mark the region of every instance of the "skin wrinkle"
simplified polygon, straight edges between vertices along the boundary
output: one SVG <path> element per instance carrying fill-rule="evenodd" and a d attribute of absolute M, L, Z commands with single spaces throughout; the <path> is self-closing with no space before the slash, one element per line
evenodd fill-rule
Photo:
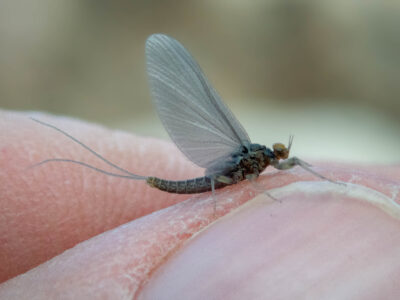
<path fill-rule="evenodd" d="M 139 294 L 142 287 L 148 282 L 152 275 L 156 270 L 179 250 L 184 244 L 182 241 L 182 236 L 185 236 L 185 240 L 189 240 L 192 236 L 200 232 L 206 228 L 211 222 L 206 218 L 199 218 L 199 215 L 195 215 L 187 219 L 186 223 L 180 222 L 176 222 L 176 218 L 172 219 L 168 222 L 171 227 L 176 229 L 172 231 L 177 233 L 173 234 L 175 235 L 174 242 L 171 242 L 164 246 L 163 252 L 167 254 L 159 257 L 159 259 L 154 263 L 153 267 L 147 270 L 146 274 L 145 279 L 140 282 L 134 294 L 133 298 L 136 299 Z M 189 224 L 197 224 L 195 231 L 191 230 Z M 192 211 L 196 211 L 196 209 L 192 209 Z M 178 228 L 174 226 L 178 224 Z"/>

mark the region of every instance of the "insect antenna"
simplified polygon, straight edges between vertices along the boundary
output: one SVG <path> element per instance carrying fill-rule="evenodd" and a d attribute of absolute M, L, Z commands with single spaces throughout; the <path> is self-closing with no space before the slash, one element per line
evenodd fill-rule
<path fill-rule="evenodd" d="M 295 135 L 291 135 L 289 136 L 288 149 L 289 153 L 293 142 L 294 136 Z"/>
<path fill-rule="evenodd" d="M 36 167 L 49 162 L 56 162 L 54 161 L 63 162 L 68 162 L 78 164 L 94 170 L 96 171 L 110 176 L 126 178 L 140 180 L 144 180 L 148 177 L 135 174 L 128 171 L 118 166 L 111 162 L 83 143 L 66 132 L 53 125 L 47 123 L 36 119 L 31 117 L 32 120 L 44 126 L 48 127 L 57 131 L 81 146 L 97 157 L 108 165 L 128 175 L 123 175 L 109 172 L 79 161 L 68 159 L 59 158 L 49 159 L 44 160 L 40 162 L 29 167 L 30 168 Z"/>

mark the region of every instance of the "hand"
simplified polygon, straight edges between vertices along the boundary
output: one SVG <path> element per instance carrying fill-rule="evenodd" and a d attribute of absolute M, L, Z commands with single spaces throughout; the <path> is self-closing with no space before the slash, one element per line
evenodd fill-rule
<path fill-rule="evenodd" d="M 0 277 L 3 281 L 18 276 L 0 285 L 0 299 L 37 299 L 60 298 L 87 299 L 110 298 L 171 299 L 334 298 L 396 298 L 400 296 L 398 285 L 400 277 L 400 206 L 390 199 L 398 190 L 400 179 L 400 167 L 366 167 L 331 164 L 320 167 L 320 163 L 313 164 L 318 172 L 334 180 L 353 182 L 344 187 L 320 180 L 298 168 L 279 172 L 271 169 L 256 181 L 280 201 L 275 201 L 264 195 L 259 196 L 248 181 L 217 191 L 217 212 L 209 193 L 192 196 L 168 194 L 148 187 L 145 182 L 109 177 L 84 167 L 66 163 L 50 163 L 27 171 L 30 165 L 48 158 L 72 158 L 111 171 L 106 165 L 64 136 L 29 119 L 27 114 L 2 112 L 0 116 L 1 137 L 0 142 Z M 170 143 L 148 138 L 141 138 L 68 119 L 35 115 L 40 119 L 62 128 L 114 163 L 134 173 L 173 179 L 184 179 L 202 175 L 202 170 L 194 166 Z"/>

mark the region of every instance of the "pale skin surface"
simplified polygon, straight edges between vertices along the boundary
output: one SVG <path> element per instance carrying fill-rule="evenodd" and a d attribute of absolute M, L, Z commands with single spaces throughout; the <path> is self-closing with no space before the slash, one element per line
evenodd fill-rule
<path fill-rule="evenodd" d="M 315 170 L 332 179 L 354 183 L 348 189 L 322 181 L 298 168 L 279 172 L 270 168 L 256 182 L 267 189 L 283 187 L 272 192 L 279 202 L 264 196 L 255 197 L 255 190 L 248 181 L 217 191 L 217 213 L 213 211 L 214 203 L 209 193 L 197 196 L 168 194 L 148 187 L 144 182 L 108 177 L 82 167 L 65 163 L 53 163 L 31 170 L 25 169 L 32 164 L 50 158 L 72 158 L 109 170 L 106 165 L 60 134 L 31 121 L 28 114 L 0 112 L 0 281 L 0 299 L 136 299 L 263 299 L 267 295 L 283 299 L 303 298 L 336 299 L 391 299 L 400 297 L 400 227 L 398 203 L 400 198 L 396 193 L 400 179 L 400 166 L 368 167 L 315 163 Z M 108 130 L 81 122 L 42 115 L 35 117 L 60 127 L 118 165 L 140 175 L 152 175 L 173 179 L 184 179 L 200 175 L 203 171 L 189 163 L 171 143 Z M 379 208 L 370 201 L 381 201 Z"/>

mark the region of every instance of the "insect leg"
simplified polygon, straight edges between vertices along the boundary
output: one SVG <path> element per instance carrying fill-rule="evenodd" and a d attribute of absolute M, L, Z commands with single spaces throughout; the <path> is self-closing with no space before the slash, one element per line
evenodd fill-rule
<path fill-rule="evenodd" d="M 231 184 L 233 183 L 233 179 L 223 175 L 219 175 L 215 177 L 216 181 L 227 184 Z"/>
<path fill-rule="evenodd" d="M 211 177 L 211 183 L 212 193 L 212 197 L 214 204 L 214 216 L 216 213 L 216 200 L 215 185 L 215 181 L 214 177 Z"/>
<path fill-rule="evenodd" d="M 233 183 L 233 179 L 223 175 L 216 175 L 218 176 L 213 175 L 215 176 L 210 176 L 211 186 L 212 194 L 212 198 L 214 202 L 214 215 L 216 214 L 217 204 L 217 198 L 215 190 L 215 183 L 217 182 L 221 183 L 228 184 L 228 185 Z"/>
<path fill-rule="evenodd" d="M 256 180 L 258 177 L 258 175 L 254 174 L 248 174 L 247 176 L 246 174 L 246 179 L 251 183 L 254 189 L 258 192 L 266 195 L 271 198 L 271 199 L 275 201 L 279 201 L 279 200 L 272 196 L 262 185 L 258 184 Z"/>
<path fill-rule="evenodd" d="M 326 180 L 333 183 L 338 183 L 318 173 L 311 169 L 311 165 L 308 163 L 296 157 L 292 157 L 290 158 L 285 160 L 281 162 L 274 164 L 275 169 L 284 170 L 290 169 L 296 166 L 299 166 L 310 173 L 324 180 Z"/>

